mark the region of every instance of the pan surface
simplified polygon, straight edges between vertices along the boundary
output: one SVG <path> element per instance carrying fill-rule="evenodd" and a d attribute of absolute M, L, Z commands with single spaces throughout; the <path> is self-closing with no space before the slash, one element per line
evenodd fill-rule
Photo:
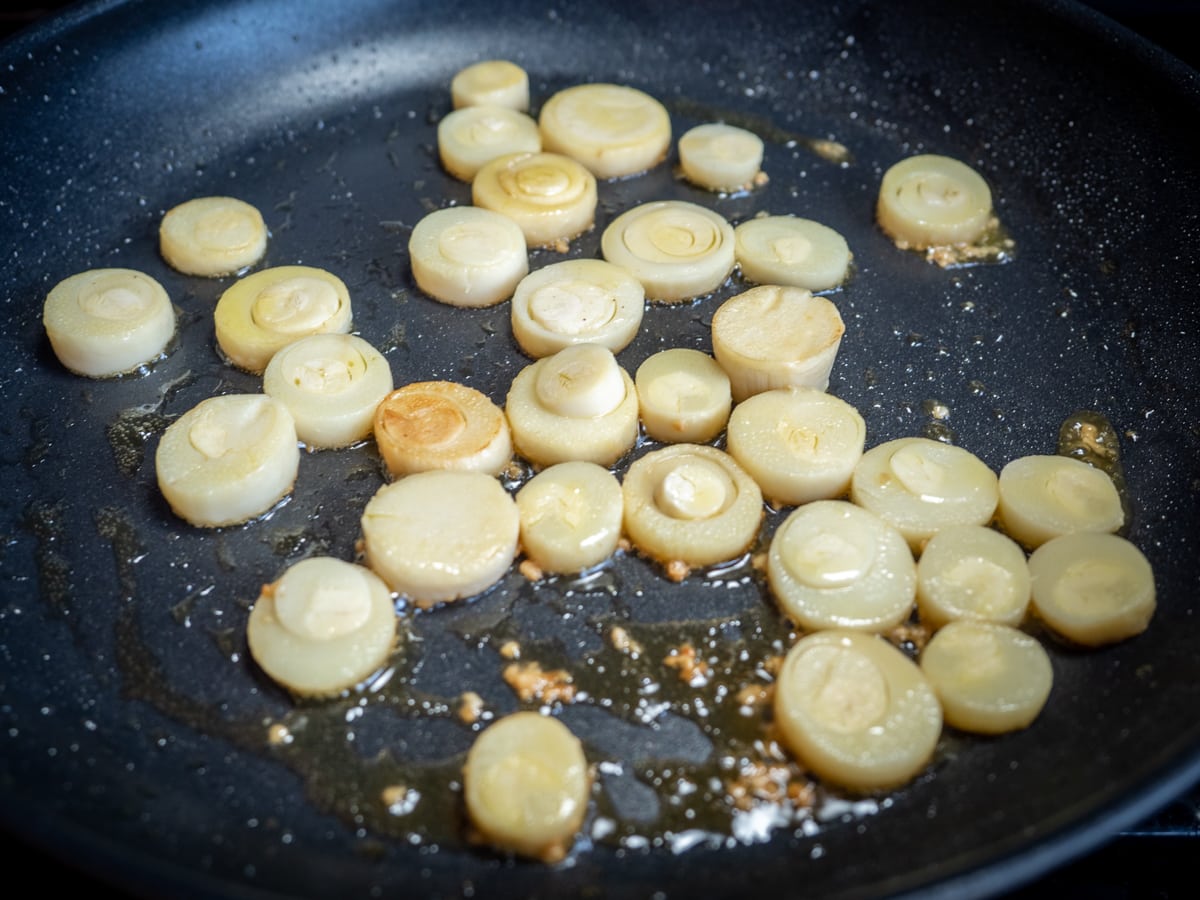
<path fill-rule="evenodd" d="M 1089 12 L 1060 3 L 1002 3 L 970 11 L 953 4 L 442 2 L 185 1 L 84 4 L 0 48 L 3 286 L 3 586 L 0 604 L 0 816 L 6 828 L 132 891 L 188 896 L 535 896 L 777 892 L 829 896 L 990 894 L 1035 876 L 1152 812 L 1200 776 L 1200 617 L 1197 612 L 1200 463 L 1197 164 L 1185 132 L 1200 110 L 1197 75 Z M 259 390 L 259 380 L 226 366 L 215 352 L 211 307 L 231 281 L 174 273 L 157 254 L 157 226 L 165 210 L 196 195 L 234 194 L 262 209 L 272 234 L 264 265 L 308 264 L 339 274 L 353 294 L 355 330 L 385 352 L 398 383 L 437 378 L 465 381 L 500 402 L 525 359 L 512 339 L 507 306 L 463 311 L 436 304 L 414 288 L 405 251 L 409 229 L 431 208 L 470 201 L 469 189 L 440 171 L 434 133 L 456 70 L 484 58 L 512 58 L 530 73 L 533 105 L 580 81 L 619 81 L 648 91 L 669 108 L 675 135 L 702 121 L 730 120 L 765 138 L 767 185 L 729 198 L 699 192 L 674 176 L 675 155 L 645 176 L 601 184 L 596 229 L 573 243 L 568 256 L 598 257 L 600 231 L 623 209 L 654 198 L 699 201 L 737 222 L 764 211 L 813 217 L 843 233 L 855 255 L 854 278 L 832 296 L 848 326 L 829 389 L 863 412 L 869 444 L 918 433 L 951 438 L 997 470 L 1017 455 L 1054 452 L 1059 423 L 1079 410 L 1099 411 L 1116 426 L 1134 514 L 1127 532 L 1154 564 L 1160 607 L 1144 636 L 1089 653 L 1050 642 L 1056 684 L 1045 712 L 1028 731 L 984 741 L 947 732 L 930 773 L 884 798 L 820 802 L 817 813 L 783 824 L 742 818 L 736 831 L 687 818 L 689 777 L 718 771 L 702 706 L 716 694 L 690 691 L 656 670 L 657 699 L 632 674 L 620 687 L 595 672 L 616 660 L 606 635 L 618 624 L 659 650 L 689 639 L 721 657 L 766 651 L 782 629 L 758 576 L 747 564 L 674 582 L 630 553 L 588 581 L 531 583 L 515 571 L 480 599 L 411 616 L 392 676 L 362 694 L 321 703 L 294 703 L 253 665 L 243 633 L 258 588 L 296 560 L 321 552 L 354 559 L 362 506 L 385 479 L 373 445 L 304 455 L 294 496 L 263 520 L 219 531 L 194 530 L 172 515 L 156 488 L 152 454 L 165 424 L 210 394 Z M 601 779 L 584 840 L 564 866 L 505 861 L 465 844 L 452 781 L 475 732 L 455 715 L 460 694 L 473 689 L 496 716 L 525 706 L 502 679 L 500 645 L 511 637 L 545 667 L 567 666 L 592 693 L 552 709 L 581 735 Z M 139 376 L 95 382 L 65 372 L 41 330 L 41 301 L 59 279 L 101 265 L 140 269 L 162 282 L 179 310 L 180 335 L 166 357 Z M 922 151 L 968 160 L 987 177 L 1015 250 L 1008 262 L 945 270 L 896 248 L 872 224 L 878 182 L 892 162 Z M 736 277 L 712 298 L 648 310 L 642 332 L 618 358 L 628 370 L 664 346 L 710 347 L 707 327 L 717 303 L 744 287 Z M 397 782 L 418 788 L 413 812 L 379 798 Z M 534 269 L 561 257 L 535 250 Z"/>

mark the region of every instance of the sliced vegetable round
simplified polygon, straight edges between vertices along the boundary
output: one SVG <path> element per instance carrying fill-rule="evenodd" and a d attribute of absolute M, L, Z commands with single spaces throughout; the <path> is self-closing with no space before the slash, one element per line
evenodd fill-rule
<path fill-rule="evenodd" d="M 789 387 L 765 391 L 743 400 L 733 411 L 727 427 L 727 449 L 758 483 L 767 499 L 779 505 L 797 505 L 815 500 L 838 498 L 847 492 L 855 467 L 863 455 L 866 433 L 864 420 L 854 407 L 840 399 L 814 388 Z"/>
<path fill-rule="evenodd" d="M 626 269 L 641 282 L 650 301 L 683 302 L 709 293 L 720 287 L 728 277 L 735 265 L 733 229 L 721 215 L 703 207 L 682 201 L 665 200 L 642 204 L 624 212 L 609 224 L 600 239 L 604 259 Z"/>
<path fill-rule="evenodd" d="M 511 460 L 513 449 L 510 430 L 504 412 L 482 392 L 462 384 L 446 381 L 428 381 L 408 384 L 386 395 L 378 404 L 374 412 L 373 426 L 376 443 L 391 475 L 397 477 L 428 470 L 449 469 L 499 474 Z"/>
<path fill-rule="evenodd" d="M 763 516 L 761 490 L 731 456 L 711 446 L 681 443 L 650 452 L 632 463 L 623 482 L 626 533 L 640 551 L 666 565 L 681 563 L 690 567 L 708 566 L 733 559 L 746 552 L 756 539 Z"/>
<path fill-rule="evenodd" d="M 516 500 L 521 522 L 521 545 L 526 555 L 543 570 L 554 573 L 575 573 L 597 565 L 611 557 L 617 547 L 622 529 L 623 501 L 620 483 L 610 471 L 594 463 L 576 461 L 554 464 L 540 472 L 518 490 Z"/>
<path fill-rule="evenodd" d="M 508 107 L 522 112 L 529 109 L 529 94 L 528 75 L 519 65 L 507 60 L 486 60 L 468 66 L 456 73 L 451 82 L 452 105 L 456 108 L 485 105 Z"/>
<path fill-rule="evenodd" d="M 1029 604 L 1031 586 L 1026 554 L 1014 541 L 992 528 L 980 525 L 958 525 L 943 528 L 931 537 L 922 551 L 917 568 L 917 600 L 921 621 L 934 629 L 956 620 L 991 621 L 1016 627 L 1023 620 Z"/>
<path fill-rule="evenodd" d="M 1104 472 L 1080 460 L 1061 455 L 1033 455 L 1012 460 L 1002 468 L 999 478 L 998 524 L 1014 539 L 1031 549 L 1054 537 L 1073 532 L 1114 532 L 1124 524 L 1124 512 L 1119 494 L 1111 478 Z"/>
<path fill-rule="evenodd" d="M 733 398 L 736 403 L 762 391 L 794 385 L 826 389 L 845 328 L 836 306 L 824 297 L 815 296 L 805 289 L 764 284 L 739 294 L 723 302 L 713 316 L 711 329 L 714 357 L 730 377 Z"/>
<path fill-rule="evenodd" d="M 446 470 L 419 472 L 381 487 L 366 505 L 361 522 L 367 563 L 391 588 L 422 607 L 473 596 L 489 588 L 504 576 L 518 551 L 519 518 L 515 502 L 494 477 L 480 472 Z"/>
<path fill-rule="evenodd" d="M 408 248 L 414 279 L 421 290 L 443 303 L 461 307 L 485 307 L 495 305 L 511 297 L 516 285 L 528 273 L 528 254 L 524 235 L 519 225 L 508 217 L 494 211 L 477 207 L 449 207 L 431 212 L 420 220 L 411 233 Z"/>
<path fill-rule="evenodd" d="M 755 133 L 724 123 L 706 123 L 694 127 L 680 137 L 678 147 L 681 168 L 685 177 L 698 186 L 715 192 L 733 192 L 751 189 L 760 175 L 763 156 L 763 141 Z"/>
<path fill-rule="evenodd" d="M 470 747 L 463 771 L 463 792 L 469 819 L 481 838 L 499 849 L 551 863 L 563 860 L 582 824 L 591 787 L 591 772 L 579 740 L 559 720 L 529 710 L 507 715 L 484 730 Z"/>
<path fill-rule="evenodd" d="M 276 582 L 264 586 L 250 613 L 246 630 L 250 654 L 269 676 L 295 694 L 317 696 L 331 695 L 358 685 L 385 665 L 396 641 L 397 619 L 391 592 L 379 577 L 364 567 L 328 557 L 312 557 L 293 564 Z"/>
<path fill-rule="evenodd" d="M 877 218 L 884 231 L 902 248 L 923 249 L 935 246 L 973 242 L 982 236 L 992 215 L 992 199 L 990 189 L 978 172 L 962 162 L 945 156 L 927 154 L 908 158 L 893 165 L 883 176 L 877 206 Z"/>
<path fill-rule="evenodd" d="M 337 448 L 347 446 L 371 436 L 376 408 L 393 387 L 392 372 L 387 360 L 367 341 L 353 334 L 318 334 L 302 338 L 280 349 L 267 365 L 263 378 L 263 391 L 286 405 L 293 418 L 298 438 L 311 448 Z"/>
<path fill-rule="evenodd" d="M 155 458 L 157 484 L 174 512 L 192 524 L 204 527 L 218 527 L 241 523 L 264 513 L 292 490 L 299 468 L 298 441 L 292 417 L 283 404 L 263 394 L 231 394 L 205 399 L 171 423 L 161 437 Z"/>
<path fill-rule="evenodd" d="M 922 437 L 908 437 L 885 442 L 866 451 L 855 470 L 851 484 L 851 499 L 897 527 L 917 553 L 940 528 L 955 525 L 982 525 L 990 522 L 998 501 L 998 486 L 996 474 L 975 455 L 963 448 Z"/>
<path fill-rule="evenodd" d="M 343 281 L 326 270 L 304 266 L 283 266 L 260 270 L 244 277 L 228 288 L 219 299 L 214 312 L 216 339 L 222 351 L 232 364 L 251 373 L 261 374 L 274 354 L 284 346 L 308 335 L 322 333 L 348 333 L 353 322 L 350 295 Z"/>
<path fill-rule="evenodd" d="M 663 104 L 641 91 L 622 85 L 595 83 L 569 87 L 551 96 L 542 107 L 539 117 L 544 149 L 572 157 L 584 165 L 599 178 L 612 178 L 640 173 L 653 167 L 665 158 L 671 142 L 671 120 Z"/>
<path fill-rule="evenodd" d="M 790 216 L 768 216 L 749 219 L 735 228 L 735 255 L 742 273 L 747 280 L 760 284 L 790 285 L 816 292 L 830 290 L 841 285 L 846 279 L 851 259 L 851 254 L 845 238 L 835 230 L 812 220 Z"/>
<path fill-rule="evenodd" d="M 728 377 L 712 357 L 698 350 L 687 348 L 671 348 L 650 355 L 636 371 L 635 380 L 639 401 L 639 413 L 646 432 L 652 438 L 668 443 L 701 443 L 715 439 L 725 427 L 729 418 L 732 402 Z"/>
<path fill-rule="evenodd" d="M 1121 641 L 1139 634 L 1147 628 L 1156 608 L 1156 592 L 1153 570 L 1145 555 L 1130 541 L 1113 534 L 1081 532 L 1051 539 L 1036 549 L 1028 559 L 1032 582 L 1032 605 L 1037 614 L 1054 632 L 1076 643 L 1088 646 L 1099 646 Z"/>
<path fill-rule="evenodd" d="M 871 791 L 896 787 L 916 776 L 929 763 L 941 733 L 942 711 L 935 693 L 922 671 L 900 651 L 879 636 L 831 629 L 802 637 L 787 654 L 775 683 L 774 718 L 788 749 L 814 774 L 829 782 L 852 790 Z"/>
<path fill-rule="evenodd" d="M 95 378 L 111 377 L 134 371 L 163 353 L 177 328 L 174 308 L 164 288 L 149 275 L 130 269 L 110 268 L 84 271 L 62 280 L 48 293 L 43 306 L 43 324 L 55 355 L 67 369 L 77 374 Z"/>
<path fill-rule="evenodd" d="M 785 614 L 807 631 L 836 628 L 883 632 L 907 620 L 913 608 L 916 586 L 916 566 L 902 534 L 873 514 L 846 501 L 820 500 L 803 505 L 792 512 L 774 533 L 768 554 L 767 571 L 771 592 Z"/>
<path fill-rule="evenodd" d="M 948 624 L 936 633 L 922 651 L 919 665 L 938 696 L 947 723 L 964 731 L 983 734 L 999 734 L 1024 728 L 1033 722 L 1047 701 L 1053 683 L 1053 670 L 1047 652 L 1036 639 L 1010 626 L 992 622 L 956 621 Z"/>
<path fill-rule="evenodd" d="M 590 228 L 594 221 L 597 198 L 596 178 L 580 163 L 566 156 L 547 152 L 509 154 L 493 159 L 480 168 L 472 182 L 472 198 L 476 206 L 503 214 L 517 223 L 530 247 L 555 247 L 565 249 L 566 242 Z"/>
<path fill-rule="evenodd" d="M 172 208 L 163 217 L 159 229 L 160 252 L 169 265 L 186 275 L 217 276 L 232 274 L 253 265 L 261 259 L 266 249 L 268 234 L 262 215 L 256 207 L 237 198 L 222 196 L 211 196 L 191 199 Z"/>
<path fill-rule="evenodd" d="M 499 157 L 515 153 L 538 152 L 541 148 L 541 140 L 536 121 L 522 111 L 502 106 L 467 106 L 449 113 L 439 121 L 437 131 L 439 156 L 443 166 L 451 175 L 463 181 L 470 182 L 484 165 Z"/>
<path fill-rule="evenodd" d="M 511 315 L 514 337 L 528 355 L 539 358 L 550 355 L 572 344 L 583 343 L 601 344 L 616 354 L 633 340 L 642 321 L 644 309 L 644 290 L 638 281 L 624 269 L 602 260 L 590 259 L 573 259 L 550 264 L 529 274 L 518 284 L 512 299 Z"/>

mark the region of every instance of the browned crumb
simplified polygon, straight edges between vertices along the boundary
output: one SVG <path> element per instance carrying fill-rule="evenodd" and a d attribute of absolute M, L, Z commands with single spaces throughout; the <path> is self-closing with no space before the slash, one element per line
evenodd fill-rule
<path fill-rule="evenodd" d="M 735 696 L 740 710 L 747 714 L 752 713 L 767 706 L 771 702 L 774 692 L 774 685 L 750 684 L 740 689 Z"/>
<path fill-rule="evenodd" d="M 767 561 L 768 555 L 764 552 L 759 552 L 751 555 L 750 561 L 752 568 L 758 571 L 765 571 L 767 566 Z"/>
<path fill-rule="evenodd" d="M 271 724 L 268 728 L 267 737 L 269 745 L 276 746 L 289 744 L 293 741 L 293 737 L 286 725 L 277 722 Z"/>
<path fill-rule="evenodd" d="M 849 161 L 850 153 L 846 146 L 835 141 L 822 139 L 810 141 L 809 147 L 814 153 L 830 162 L 839 163 Z"/>
<path fill-rule="evenodd" d="M 529 581 L 534 582 L 541 580 L 544 576 L 544 571 L 536 563 L 529 559 L 523 559 L 517 568 L 523 576 Z"/>
<path fill-rule="evenodd" d="M 503 471 L 503 476 L 514 481 L 520 479 L 523 474 L 522 467 L 514 460 L 509 462 Z"/>
<path fill-rule="evenodd" d="M 523 702 L 537 701 L 547 703 L 561 702 L 566 703 L 572 702 L 576 691 L 571 674 L 564 669 L 544 671 L 538 662 L 530 661 L 525 663 L 513 662 L 504 668 L 503 675 L 505 681 L 516 693 Z"/>
<path fill-rule="evenodd" d="M 929 628 L 921 623 L 903 623 L 894 628 L 885 635 L 890 642 L 896 645 L 909 644 L 919 653 L 928 641 L 930 636 Z"/>
<path fill-rule="evenodd" d="M 696 651 L 692 643 L 685 643 L 680 647 L 671 649 L 663 661 L 665 665 L 676 670 L 681 680 L 693 687 L 703 686 L 708 683 L 710 672 L 710 666 L 705 660 L 697 658 Z"/>
<path fill-rule="evenodd" d="M 630 552 L 632 549 L 632 545 L 628 538 L 622 535 L 618 540 L 618 549 L 624 552 Z"/>
<path fill-rule="evenodd" d="M 677 583 L 684 581 L 690 573 L 690 568 L 686 563 L 681 560 L 672 560 L 665 564 L 665 572 L 668 579 Z"/>
<path fill-rule="evenodd" d="M 785 657 L 781 655 L 773 655 L 764 659 L 762 665 L 764 670 L 769 674 L 773 676 L 777 676 L 781 668 Z"/>
<path fill-rule="evenodd" d="M 501 645 L 498 652 L 503 658 L 512 660 L 519 659 L 521 654 L 520 644 L 514 640 L 508 640 Z"/>
<path fill-rule="evenodd" d="M 644 648 L 636 639 L 632 638 L 624 628 L 620 626 L 613 626 L 610 630 L 609 635 L 610 641 L 613 647 L 619 651 L 624 653 L 636 659 L 643 652 Z"/>
<path fill-rule="evenodd" d="M 386 786 L 381 793 L 381 799 L 385 806 L 389 807 L 404 802 L 408 795 L 408 788 L 404 785 L 396 784 Z"/>
<path fill-rule="evenodd" d="M 760 804 L 785 804 L 795 809 L 811 808 L 815 801 L 815 790 L 813 784 L 795 763 L 783 761 L 779 762 L 769 762 L 761 760 L 749 760 L 744 763 L 736 777 L 725 781 L 725 789 L 734 807 L 741 811 L 747 811 Z"/>
<path fill-rule="evenodd" d="M 474 691 L 465 691 L 460 697 L 457 714 L 459 719 L 465 724 L 474 724 L 479 720 L 484 710 L 484 702 L 482 697 Z"/>
<path fill-rule="evenodd" d="M 549 249 L 561 254 L 565 254 L 569 251 L 570 245 L 566 239 L 559 238 L 547 245 L 545 249 Z"/>
<path fill-rule="evenodd" d="M 761 187 L 768 183 L 770 179 L 766 172 L 761 170 L 757 172 L 752 180 L 752 187 Z"/>

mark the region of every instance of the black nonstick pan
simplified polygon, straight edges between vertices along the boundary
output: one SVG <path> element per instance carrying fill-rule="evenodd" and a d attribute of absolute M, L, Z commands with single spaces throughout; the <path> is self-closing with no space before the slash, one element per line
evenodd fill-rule
<path fill-rule="evenodd" d="M 1022 883 L 1150 814 L 1200 777 L 1200 622 L 1196 597 L 1200 431 L 1197 427 L 1200 180 L 1189 125 L 1200 111 L 1197 74 L 1088 10 L 1064 3 L 615 3 L 187 0 L 82 4 L 0 46 L 2 517 L 0 656 L 0 821 L 12 835 L 132 893 L 183 897 L 382 896 L 728 896 L 763 891 L 813 897 L 989 895 Z M 676 136 L 701 121 L 728 120 L 764 138 L 767 185 L 732 197 L 703 193 L 677 178 L 675 154 L 646 175 L 601 184 L 596 229 L 573 242 L 567 256 L 598 257 L 601 229 L 625 208 L 650 199 L 691 199 L 738 222 L 764 211 L 812 217 L 844 233 L 854 254 L 853 278 L 831 296 L 848 326 L 829 389 L 863 412 L 870 444 L 921 433 L 959 443 L 997 470 L 1017 455 L 1054 452 L 1060 423 L 1084 409 L 1107 417 L 1117 433 L 1132 512 L 1126 532 L 1154 564 L 1160 605 L 1143 636 L 1089 652 L 1048 640 L 1056 680 L 1048 706 L 1030 729 L 989 740 L 946 731 L 931 769 L 906 788 L 866 799 L 822 791 L 813 810 L 788 820 L 720 814 L 721 742 L 711 735 L 747 729 L 708 688 L 691 690 L 659 663 L 668 648 L 690 640 L 740 679 L 739 655 L 764 659 L 784 631 L 756 570 L 745 561 L 675 583 L 631 552 L 588 579 L 531 583 L 515 569 L 482 598 L 420 613 L 409 612 L 391 674 L 354 695 L 318 703 L 290 699 L 248 657 L 244 623 L 260 585 L 311 554 L 355 558 L 362 506 L 385 479 L 374 445 L 304 455 L 295 494 L 262 520 L 224 530 L 196 530 L 174 516 L 157 491 L 152 454 L 167 423 L 210 394 L 260 390 L 258 379 L 225 365 L 214 348 L 212 305 L 232 280 L 185 277 L 158 256 L 157 226 L 165 210 L 196 195 L 233 194 L 261 208 L 272 235 L 263 265 L 307 264 L 335 271 L 352 291 L 356 331 L 386 353 L 397 383 L 436 378 L 464 381 L 500 402 L 525 359 L 512 338 L 507 309 L 451 310 L 416 290 L 406 256 L 407 233 L 429 209 L 470 200 L 469 188 L 440 170 L 435 133 L 455 71 L 482 58 L 511 58 L 529 71 L 534 110 L 558 89 L 589 80 L 627 83 L 666 104 Z M 456 771 L 476 732 L 456 715 L 462 692 L 475 690 L 493 716 L 529 706 L 501 678 L 507 639 L 545 667 L 572 670 L 585 695 L 549 708 L 580 734 L 599 779 L 582 837 L 565 864 L 507 860 L 465 841 Z M 46 292 L 69 274 L 105 265 L 141 269 L 162 282 L 179 311 L 179 334 L 166 357 L 136 376 L 98 382 L 70 375 L 55 359 L 39 320 Z M 897 248 L 874 226 L 874 200 L 885 168 L 918 151 L 960 157 L 987 177 L 1013 250 L 1005 261 L 945 269 Z M 655 349 L 708 346 L 711 311 L 744 286 L 736 276 L 712 298 L 648 310 L 640 336 L 618 357 L 630 372 Z M 608 637 L 619 624 L 653 651 L 625 673 Z M 534 269 L 561 255 L 534 251 Z"/>

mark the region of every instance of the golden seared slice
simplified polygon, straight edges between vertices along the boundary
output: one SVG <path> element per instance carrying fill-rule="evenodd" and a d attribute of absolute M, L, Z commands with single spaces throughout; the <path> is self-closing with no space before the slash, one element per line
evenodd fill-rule
<path fill-rule="evenodd" d="M 165 289 L 149 275 L 130 269 L 110 268 L 83 271 L 61 281 L 47 294 L 43 309 L 43 324 L 55 355 L 67 369 L 77 374 L 95 378 L 110 377 L 131 372 L 162 354 L 176 330 L 175 311 Z"/>
<path fill-rule="evenodd" d="M 386 359 L 365 339 L 351 334 L 317 334 L 299 339 L 278 351 L 267 365 L 263 378 L 263 392 L 282 402 L 293 416 L 298 438 L 312 449 L 344 447 L 369 437 L 372 432 L 376 408 L 393 387 L 392 372 Z"/>
<path fill-rule="evenodd" d="M 226 289 L 218 301 L 214 313 L 216 339 L 221 350 L 232 364 L 253 374 L 261 374 L 277 351 L 288 344 L 311 334 L 349 332 L 352 322 L 351 300 L 346 286 L 340 278 L 326 270 L 304 266 L 282 266 L 260 270 L 244 277 Z"/>
<path fill-rule="evenodd" d="M 218 527 L 242 523 L 265 512 L 292 490 L 298 472 L 299 460 L 298 440 L 292 417 L 283 404 L 263 394 L 233 394 L 207 398 L 178 418 L 163 432 L 155 457 L 157 484 L 174 512 L 192 524 L 204 527 Z"/>
<path fill-rule="evenodd" d="M 991 521 L 998 502 L 998 480 L 996 474 L 976 456 L 963 448 L 922 437 L 907 437 L 886 442 L 866 451 L 856 467 L 851 484 L 851 500 L 872 511 L 901 531 L 915 552 L 919 553 L 927 541 L 942 528 L 959 525 L 984 525 Z"/>
<path fill-rule="evenodd" d="M 685 201 L 664 200 L 642 204 L 624 212 L 609 224 L 600 239 L 604 259 L 626 269 L 641 282 L 649 300 L 669 303 L 686 301 L 708 294 L 720 287 L 729 276 L 735 264 L 733 229 L 719 213 Z"/>
<path fill-rule="evenodd" d="M 671 141 L 671 127 L 669 115 L 661 103 L 644 92 L 627 86 L 599 83 L 575 85 L 557 92 L 543 104 L 539 117 L 544 149 L 572 157 L 584 165 L 599 178 L 607 179 L 640 173 L 652 168 L 666 157 Z"/>
<path fill-rule="evenodd" d="M 729 298 L 715 312 L 711 326 L 714 357 L 730 377 L 733 398 L 736 403 L 762 391 L 794 385 L 826 389 L 845 328 L 843 321 L 835 305 L 824 297 L 815 296 L 808 290 L 787 286 L 761 285 Z"/>
<path fill-rule="evenodd" d="M 506 716 L 484 729 L 469 750 L 463 771 L 463 790 L 468 816 L 479 838 L 496 848 L 549 863 L 559 862 L 566 856 L 584 820 L 593 777 L 579 740 L 556 718 L 527 710 Z"/>
<path fill-rule="evenodd" d="M 857 791 L 875 791 L 898 787 L 919 774 L 931 759 L 942 729 L 942 711 L 933 689 L 917 665 L 882 637 L 857 632 L 833 630 L 817 632 L 800 639 L 786 656 L 776 682 L 773 715 L 787 747 L 812 773 L 832 784 Z"/>
<path fill-rule="evenodd" d="M 555 464 L 540 472 L 518 490 L 516 500 L 521 522 L 521 545 L 527 557 L 543 570 L 552 573 L 576 573 L 602 563 L 615 553 L 621 533 L 623 512 L 623 498 L 620 484 L 610 471 L 594 463 L 575 461 Z"/>
<path fill-rule="evenodd" d="M 651 354 L 639 367 L 634 377 L 639 399 L 639 413 L 647 435 L 665 443 L 703 443 L 715 439 L 726 426 L 732 405 L 729 378 L 711 356 L 698 350 L 687 348 L 671 348 Z"/>
<path fill-rule="evenodd" d="M 583 343 L 571 345 L 522 369 L 514 379 L 507 397 L 505 410 L 517 452 L 535 465 L 544 466 L 575 460 L 611 465 L 635 445 L 638 428 L 638 399 L 633 380 L 617 362 L 611 350 L 601 345 Z"/>
<path fill-rule="evenodd" d="M 499 157 L 514 153 L 537 152 L 541 150 L 541 137 L 535 120 L 524 112 L 502 106 L 466 106 L 448 114 L 439 121 L 437 131 L 439 156 L 445 170 L 459 180 L 470 182 L 484 165 Z"/>
<path fill-rule="evenodd" d="M 948 624 L 935 634 L 922 651 L 919 664 L 941 702 L 946 723 L 967 732 L 993 735 L 1023 729 L 1032 723 L 1046 703 L 1053 683 L 1053 670 L 1048 654 L 1036 639 L 1008 625 L 979 621 L 956 621 Z"/>
<path fill-rule="evenodd" d="M 1033 455 L 1012 460 L 1002 468 L 999 478 L 999 501 L 997 509 L 997 522 L 1009 535 L 1029 549 L 1033 549 L 1051 538 L 1074 532 L 1116 532 L 1124 523 L 1124 511 L 1119 494 L 1111 478 L 1104 472 L 1081 460 L 1059 455 Z"/>
<path fill-rule="evenodd" d="M 767 569 L 771 592 L 785 614 L 806 630 L 841 628 L 881 633 L 906 621 L 913 609 L 916 587 L 916 566 L 906 542 L 898 531 L 873 514 L 844 500 L 818 500 L 795 509 L 775 532 L 769 549 Z"/>
<path fill-rule="evenodd" d="M 944 156 L 927 154 L 907 158 L 890 167 L 882 179 L 877 206 L 877 218 L 882 229 L 902 249 L 926 249 L 930 247 L 973 242 L 982 236 L 992 216 L 992 200 L 990 188 L 980 174 L 963 162 Z"/>
<path fill-rule="evenodd" d="M 479 169 L 472 182 L 472 197 L 475 205 L 505 215 L 519 225 L 529 247 L 553 247 L 565 251 L 567 242 L 592 227 L 597 203 L 596 179 L 582 164 L 566 156 L 545 151 L 508 154 L 491 160 Z"/>
<path fill-rule="evenodd" d="M 218 276 L 232 274 L 253 265 L 261 259 L 266 249 L 268 232 L 262 216 L 256 207 L 239 199 L 223 196 L 198 197 L 175 206 L 164 215 L 160 225 L 160 252 L 167 263 L 177 270 L 186 274 L 205 276 Z"/>
<path fill-rule="evenodd" d="M 761 491 L 731 456 L 711 446 L 681 443 L 647 453 L 631 465 L 623 482 L 626 534 L 640 551 L 669 567 L 701 567 L 731 560 L 748 551 L 756 539 L 763 516 Z"/>
<path fill-rule="evenodd" d="M 1031 587 L 1026 554 L 1016 543 L 995 529 L 980 525 L 958 525 L 943 528 L 933 535 L 923 549 L 917 568 L 917 600 L 921 622 L 932 628 L 939 628 L 949 622 L 960 620 L 989 621 L 1016 627 L 1024 618 L 1029 604 Z"/>
<path fill-rule="evenodd" d="M 486 60 L 468 66 L 456 73 L 451 83 L 452 103 L 455 109 L 472 106 L 500 106 L 526 112 L 529 107 L 529 92 L 528 75 L 519 65 L 507 60 Z"/>
<path fill-rule="evenodd" d="M 733 411 L 727 427 L 727 449 L 757 482 L 768 500 L 777 505 L 797 505 L 815 500 L 838 498 L 847 492 L 855 467 L 862 456 L 865 444 L 865 422 L 856 409 L 847 402 L 814 388 L 793 386 L 766 391 L 743 400 Z"/>
<path fill-rule="evenodd" d="M 329 557 L 312 557 L 293 564 L 277 581 L 264 586 L 250 613 L 247 628 L 248 647 L 255 661 L 272 679 L 297 695 L 328 696 L 355 687 L 385 665 L 396 643 L 397 619 L 391 592 L 379 577 L 366 568 Z"/>
<path fill-rule="evenodd" d="M 448 207 L 430 213 L 421 219 L 413 229 L 408 246 L 413 275 L 418 287 L 435 299 L 452 306 L 467 307 L 485 307 L 495 305 L 511 297 L 516 286 L 528 271 L 528 252 L 523 232 L 515 221 L 497 212 L 476 207 Z"/>
<path fill-rule="evenodd" d="M 1032 606 L 1037 615 L 1056 633 L 1076 643 L 1093 647 L 1118 642 L 1139 634 L 1147 628 L 1156 608 L 1156 592 L 1153 570 L 1145 555 L 1130 541 L 1113 534 L 1089 532 L 1081 532 L 1053 538 L 1036 549 L 1028 559 L 1032 583 Z"/>
<path fill-rule="evenodd" d="M 417 472 L 438 469 L 475 471 L 497 476 L 509 463 L 513 453 L 511 434 L 504 412 L 483 393 L 465 385 L 447 381 L 429 381 L 408 384 L 388 394 L 378 405 L 374 414 L 374 432 L 377 445 L 391 475 L 397 477 Z"/>
<path fill-rule="evenodd" d="M 473 596 L 492 586 L 505 575 L 518 550 L 519 516 L 515 502 L 494 477 L 480 472 L 442 470 L 415 473 L 380 488 L 366 505 L 361 523 L 367 564 L 395 591 L 422 607 Z"/>
<path fill-rule="evenodd" d="M 694 127 L 679 138 L 678 149 L 683 174 L 693 184 L 710 191 L 731 193 L 752 188 L 760 178 L 763 155 L 763 141 L 753 132 L 723 123 L 706 123 Z"/>
<path fill-rule="evenodd" d="M 643 317 L 645 295 L 641 283 L 625 270 L 603 260 L 591 259 L 574 259 L 554 263 L 530 273 L 518 285 L 512 299 L 511 317 L 514 336 L 523 350 L 535 359 L 548 356 L 572 344 L 581 343 L 601 344 L 616 354 L 629 344 L 636 335 Z"/>
<path fill-rule="evenodd" d="M 813 220 L 790 216 L 766 216 L 749 219 L 735 228 L 735 255 L 742 273 L 747 280 L 760 284 L 789 285 L 817 292 L 835 289 L 844 282 L 849 270 L 851 254 L 845 238 L 834 229 Z"/>

